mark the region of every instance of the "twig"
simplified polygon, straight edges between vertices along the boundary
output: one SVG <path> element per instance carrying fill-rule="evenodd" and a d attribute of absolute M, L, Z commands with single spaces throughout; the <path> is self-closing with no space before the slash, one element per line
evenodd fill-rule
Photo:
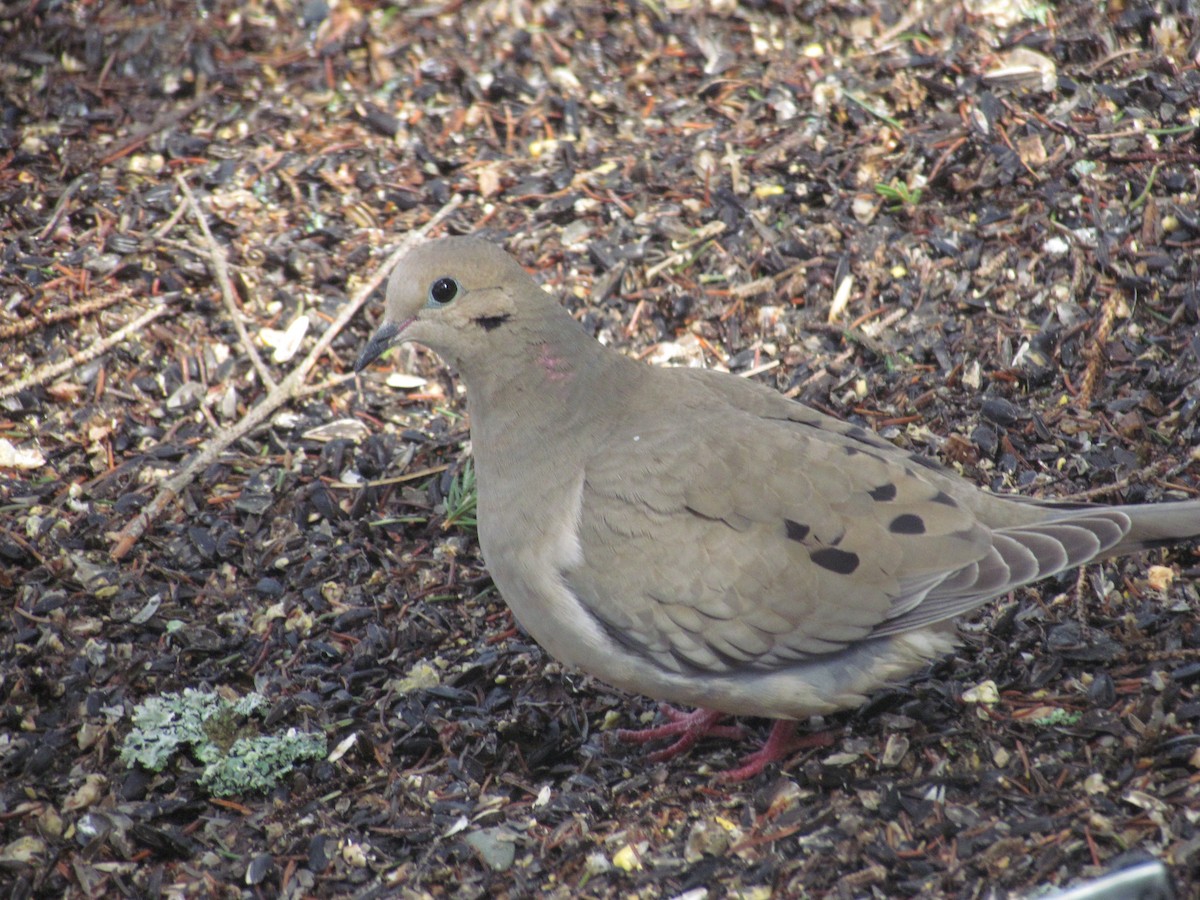
<path fill-rule="evenodd" d="M 1188 468 L 1188 462 L 1181 463 L 1165 458 L 1142 467 L 1111 483 L 1086 490 L 1051 498 L 1056 501 L 1071 502 L 1091 502 L 1098 497 L 1107 497 L 1117 494 L 1135 483 L 1149 483 L 1157 479 L 1170 478 Z"/>
<path fill-rule="evenodd" d="M 167 234 L 171 231 L 186 212 L 188 205 L 188 197 L 185 195 L 176 206 L 169 217 L 152 231 L 149 236 L 151 240 L 163 240 Z"/>
<path fill-rule="evenodd" d="M 380 487 L 420 480 L 443 472 L 450 468 L 449 463 L 411 472 L 398 476 L 362 482 L 327 482 L 325 486 L 334 489 L 360 490 L 366 487 Z"/>
<path fill-rule="evenodd" d="M 223 250 L 216 242 L 208 226 L 207 220 L 199 206 L 185 179 L 177 174 L 175 179 L 192 211 L 193 217 L 201 229 L 216 279 L 220 288 L 223 303 L 245 350 L 264 385 L 271 390 L 275 389 L 276 383 L 265 363 L 264 363 L 246 329 L 234 297 L 234 292 Z"/>
<path fill-rule="evenodd" d="M 337 387 L 347 382 L 355 380 L 358 376 L 357 373 L 351 372 L 331 376 L 329 379 L 318 384 L 304 386 L 298 389 L 296 393 L 296 398 L 299 399 Z"/>
<path fill-rule="evenodd" d="M 1081 409 L 1085 409 L 1090 405 L 1092 394 L 1104 363 L 1104 348 L 1109 338 L 1115 318 L 1118 305 L 1116 291 L 1108 295 L 1103 302 L 1100 320 L 1094 338 L 1085 350 L 1084 355 L 1088 361 L 1076 401 Z"/>
<path fill-rule="evenodd" d="M 10 384 L 0 387 L 0 399 L 6 398 L 35 385 L 41 384 L 90 361 L 122 342 L 129 336 L 169 310 L 169 304 L 165 302 L 149 310 L 108 337 L 60 362 L 41 367 L 30 375 Z"/>
<path fill-rule="evenodd" d="M 153 135 L 182 121 L 211 100 L 222 89 L 219 85 L 207 92 L 201 92 L 189 103 L 184 106 L 160 116 L 144 127 L 137 129 L 125 139 L 120 141 L 115 146 L 103 148 L 107 151 L 103 157 L 93 162 L 92 169 L 96 170 L 124 156 L 143 144 Z"/>
<path fill-rule="evenodd" d="M 10 323 L 0 327 L 0 340 L 8 340 L 27 335 L 42 328 L 65 321 L 82 318 L 128 299 L 131 292 L 126 288 L 78 304 L 52 310 Z"/>
<path fill-rule="evenodd" d="M 37 238 L 44 241 L 52 234 L 59 220 L 71 198 L 88 178 L 93 176 L 90 170 L 78 176 L 70 182 L 59 198 L 46 225 Z"/>
<path fill-rule="evenodd" d="M 227 447 L 254 429 L 277 409 L 302 391 L 304 379 L 343 328 L 354 316 L 403 255 L 456 209 L 462 202 L 462 195 L 454 195 L 424 226 L 408 235 L 368 279 L 325 331 L 305 359 L 232 427 L 212 438 L 177 474 L 166 480 L 152 501 L 117 533 L 109 536 L 115 544 L 109 555 L 116 561 L 121 560 L 153 523 L 179 495 L 197 474 L 212 464 Z"/>
<path fill-rule="evenodd" d="M 882 361 L 894 361 L 895 355 L 884 346 L 882 342 L 864 332 L 858 328 L 850 328 L 833 323 L 809 322 L 804 327 L 809 330 L 822 332 L 840 337 L 849 342 L 857 344 L 865 348 Z"/>
<path fill-rule="evenodd" d="M 873 42 L 875 52 L 884 52 L 896 38 L 923 22 L 930 22 L 953 4 L 953 0 L 944 0 L 933 4 L 929 9 L 918 3 L 910 5 L 908 11 L 890 28 L 876 37 Z"/>
<path fill-rule="evenodd" d="M 145 239 L 155 246 L 174 250 L 203 259 L 205 253 L 194 241 L 182 240 L 160 236 L 155 233 Z M 244 271 L 249 267 L 236 263 L 230 263 L 227 259 L 225 264 L 228 271 Z M 183 206 L 187 206 L 186 199 Z"/>

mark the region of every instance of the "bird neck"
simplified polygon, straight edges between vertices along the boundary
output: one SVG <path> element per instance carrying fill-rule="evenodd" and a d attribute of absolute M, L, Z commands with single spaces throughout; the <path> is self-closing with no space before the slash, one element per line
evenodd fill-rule
<path fill-rule="evenodd" d="M 473 433 L 498 446 L 529 442 L 542 442 L 584 435 L 593 427 L 590 398 L 620 396 L 626 392 L 625 384 L 635 378 L 639 363 L 601 345 L 590 336 L 561 308 L 556 307 L 550 316 L 531 321 L 511 323 L 513 330 L 504 341 L 497 341 L 492 351 L 461 362 L 460 373 L 466 386 Z"/>
<path fill-rule="evenodd" d="M 605 356 L 610 352 L 586 333 L 564 308 L 554 304 L 538 310 L 535 314 L 515 317 L 490 333 L 487 347 L 457 360 L 460 372 L 474 406 L 503 409 L 523 397 L 552 402 L 554 397 L 565 398 L 573 391 L 579 379 L 598 366 L 603 366 Z"/>

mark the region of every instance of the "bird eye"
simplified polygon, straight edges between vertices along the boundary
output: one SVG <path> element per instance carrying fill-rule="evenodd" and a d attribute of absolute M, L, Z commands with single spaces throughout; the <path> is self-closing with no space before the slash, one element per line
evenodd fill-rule
<path fill-rule="evenodd" d="M 461 288 L 458 282 L 450 277 L 440 277 L 431 284 L 429 290 L 429 302 L 431 306 L 443 306 L 449 304 L 459 295 Z"/>

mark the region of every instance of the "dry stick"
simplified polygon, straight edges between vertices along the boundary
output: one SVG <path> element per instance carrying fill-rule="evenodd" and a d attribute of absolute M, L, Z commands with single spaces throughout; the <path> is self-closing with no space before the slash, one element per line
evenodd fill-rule
<path fill-rule="evenodd" d="M 246 329 L 234 298 L 234 293 L 224 253 L 213 237 L 206 219 L 186 181 L 182 176 L 177 174 L 175 179 L 192 211 L 193 217 L 202 231 L 215 277 L 220 287 L 223 303 L 245 350 L 264 385 L 272 391 L 276 388 L 276 382 L 257 351 Z"/>
<path fill-rule="evenodd" d="M 148 239 L 154 246 L 167 248 L 187 253 L 203 259 L 204 253 L 194 242 L 163 237 L 156 233 L 151 235 Z M 234 263 L 229 263 L 227 259 L 225 263 L 227 270 L 235 271 L 244 270 L 248 267 Z M 183 205 L 187 205 L 186 199 Z"/>
<path fill-rule="evenodd" d="M 301 399 L 339 386 L 347 382 L 354 380 L 358 377 L 358 373 L 352 372 L 332 376 L 328 379 L 318 384 L 302 386 L 295 393 L 296 399 Z"/>
<path fill-rule="evenodd" d="M 278 408 L 304 390 L 303 380 L 332 342 L 404 254 L 462 203 L 462 195 L 454 195 L 422 228 L 406 237 L 360 288 L 322 335 L 306 358 L 241 419 L 232 427 L 217 435 L 188 461 L 183 469 L 166 481 L 152 501 L 119 532 L 108 537 L 116 543 L 109 555 L 116 561 L 121 560 L 153 523 L 179 495 L 196 474 L 212 464 L 228 446 L 255 428 Z"/>
<path fill-rule="evenodd" d="M 1083 353 L 1088 362 L 1075 403 L 1082 409 L 1086 409 L 1090 404 L 1095 385 L 1104 361 L 1104 347 L 1110 336 L 1118 305 L 1116 291 L 1107 296 L 1103 303 L 1101 317 L 1093 340 Z"/>
<path fill-rule="evenodd" d="M 131 290 L 125 289 L 77 304 L 35 315 L 0 327 L 0 340 L 7 340 L 26 335 L 45 327 L 65 321 L 82 318 L 128 299 L 131 294 Z"/>
<path fill-rule="evenodd" d="M 880 53 L 901 34 L 912 29 L 916 25 L 924 20 L 928 22 L 945 9 L 952 5 L 952 0 L 942 0 L 927 8 L 919 3 L 912 4 L 906 14 L 889 29 L 875 38 L 873 42 L 875 51 Z"/>
<path fill-rule="evenodd" d="M 78 176 L 70 182 L 59 198 L 47 223 L 38 237 L 39 240 L 45 241 L 53 232 L 68 203 L 72 197 L 89 177 L 93 174 L 89 171 Z"/>
<path fill-rule="evenodd" d="M 106 152 L 104 156 L 93 160 L 90 168 L 99 169 L 122 157 L 147 141 L 156 133 L 163 131 L 180 122 L 214 98 L 222 89 L 218 84 L 208 91 L 200 90 L 192 101 L 184 106 L 161 115 L 152 122 L 136 130 L 126 138 L 109 147 L 103 148 Z"/>
<path fill-rule="evenodd" d="M 171 231 L 186 212 L 189 204 L 187 196 L 185 194 L 172 212 L 168 219 L 154 229 L 148 237 L 152 240 L 163 240 L 167 234 Z"/>
<path fill-rule="evenodd" d="M 87 348 L 72 355 L 66 360 L 39 368 L 28 376 L 13 383 L 0 387 L 0 399 L 6 398 L 35 385 L 41 384 L 88 362 L 124 341 L 127 337 L 166 312 L 169 304 L 164 303 L 149 310 L 108 337 Z"/>
<path fill-rule="evenodd" d="M 188 117 L 220 92 L 220 86 L 207 93 L 202 92 L 185 106 L 160 116 L 153 122 L 139 129 L 114 146 L 105 148 L 107 152 L 105 156 L 92 162 L 86 171 L 71 182 L 58 200 L 47 223 L 39 235 L 39 240 L 45 240 L 53 233 L 69 201 L 87 179 L 93 176 L 94 171 L 122 156 L 147 140 L 157 132 L 164 130 Z"/>
<path fill-rule="evenodd" d="M 1178 462 L 1172 459 L 1160 459 L 1109 484 L 1062 496 L 1054 499 L 1072 502 L 1091 502 L 1096 497 L 1114 495 L 1135 483 L 1148 483 L 1156 479 L 1171 478 L 1187 469 L 1189 465 L 1188 461 Z"/>

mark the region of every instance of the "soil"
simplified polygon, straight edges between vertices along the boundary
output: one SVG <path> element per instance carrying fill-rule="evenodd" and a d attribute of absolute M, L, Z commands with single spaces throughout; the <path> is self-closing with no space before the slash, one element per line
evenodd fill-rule
<path fill-rule="evenodd" d="M 436 357 L 418 348 L 394 354 L 402 380 L 378 365 L 356 383 L 351 365 L 381 312 L 378 284 L 393 246 L 416 233 L 478 233 L 504 244 L 604 342 L 655 363 L 705 364 L 746 375 L 937 459 L 991 490 L 1129 504 L 1200 496 L 1200 23 L 1194 3 L 778 2 L 298 2 L 21 0 L 0 5 L 0 883 L 10 897 L 1022 897 L 1150 857 L 1164 862 L 1180 896 L 1200 896 L 1200 556 L 1194 544 L 1110 562 L 1017 592 L 964 624 L 964 648 L 854 710 L 806 726 L 832 738 L 741 785 L 714 780 L 765 735 L 769 722 L 747 720 L 747 742 L 709 741 L 663 764 L 614 739 L 614 730 L 655 721 L 656 705 L 559 666 L 518 630 L 489 580 L 461 492 L 469 443 L 465 395 Z M 319 732 L 330 752 L 284 773 L 269 791 L 215 797 L 186 752 L 155 773 L 120 757 L 138 703 L 187 688 L 266 697 L 263 733 Z"/>

